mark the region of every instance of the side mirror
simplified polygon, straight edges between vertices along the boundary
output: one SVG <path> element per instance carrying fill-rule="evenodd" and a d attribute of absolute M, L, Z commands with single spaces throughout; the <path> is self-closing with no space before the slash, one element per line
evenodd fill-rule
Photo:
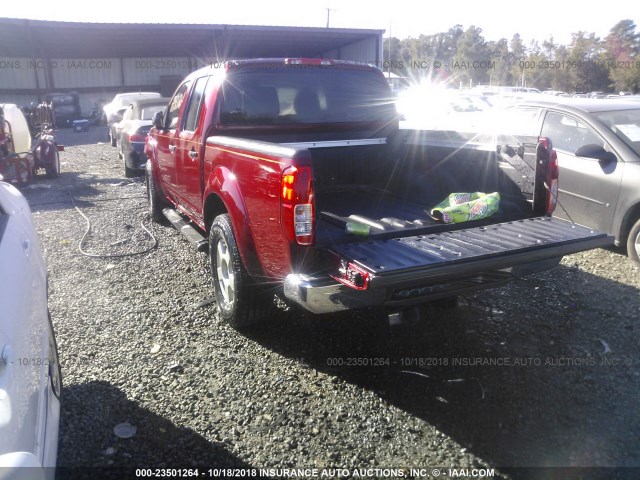
<path fill-rule="evenodd" d="M 155 113 L 155 114 L 152 121 L 152 124 L 156 129 L 161 130 L 164 128 L 164 121 L 163 123 L 164 118 L 163 111 L 159 111 Z"/>
<path fill-rule="evenodd" d="M 575 155 L 581 157 L 592 158 L 604 163 L 616 162 L 617 158 L 615 154 L 604 149 L 602 146 L 594 144 L 588 144 L 580 147 L 576 150 Z"/>

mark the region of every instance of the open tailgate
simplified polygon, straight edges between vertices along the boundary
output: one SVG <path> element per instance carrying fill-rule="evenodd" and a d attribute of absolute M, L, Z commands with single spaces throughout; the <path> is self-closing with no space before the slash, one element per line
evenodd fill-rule
<path fill-rule="evenodd" d="M 381 240 L 369 240 L 335 245 L 330 248 L 330 252 L 337 257 L 338 264 L 352 264 L 369 274 L 371 287 L 448 277 L 458 277 L 472 275 L 480 272 L 493 271 L 555 258 L 589 249 L 613 245 L 613 237 L 601 232 L 556 218 L 544 216 L 486 226 L 474 227 L 452 231 Z"/>

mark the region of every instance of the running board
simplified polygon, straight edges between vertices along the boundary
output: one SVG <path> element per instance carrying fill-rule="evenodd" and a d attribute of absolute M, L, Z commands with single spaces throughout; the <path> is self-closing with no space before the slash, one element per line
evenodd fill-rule
<path fill-rule="evenodd" d="M 206 252 L 208 249 L 208 240 L 203 236 L 180 215 L 176 210 L 169 208 L 165 208 L 162 212 L 167 219 L 190 243 L 194 245 L 199 252 Z"/>

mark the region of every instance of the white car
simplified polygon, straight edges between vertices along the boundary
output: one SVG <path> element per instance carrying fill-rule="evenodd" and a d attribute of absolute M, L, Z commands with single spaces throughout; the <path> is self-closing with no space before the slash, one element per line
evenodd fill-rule
<path fill-rule="evenodd" d="M 117 136 L 114 128 L 114 124 L 122 120 L 122 113 L 131 103 L 134 100 L 150 98 L 160 98 L 162 94 L 155 92 L 130 92 L 126 93 L 116 94 L 112 101 L 103 107 L 105 118 L 109 128 L 108 132 L 111 145 L 115 147 L 116 145 Z"/>
<path fill-rule="evenodd" d="M 61 376 L 56 343 L 48 311 L 47 272 L 28 203 L 18 190 L 6 182 L 0 181 L 0 480 L 19 478 L 39 479 L 53 478 L 56 465 L 60 411 Z"/>

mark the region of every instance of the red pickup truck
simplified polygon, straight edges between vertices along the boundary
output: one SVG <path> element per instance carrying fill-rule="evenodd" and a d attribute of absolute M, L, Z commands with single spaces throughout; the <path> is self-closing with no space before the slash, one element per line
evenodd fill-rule
<path fill-rule="evenodd" d="M 605 234 L 551 217 L 559 180 L 554 152 L 546 138 L 509 136 L 481 141 L 453 132 L 401 131 L 391 93 L 382 73 L 374 67 L 336 60 L 302 59 L 261 59 L 232 61 L 194 71 L 180 84 L 166 109 L 155 117 L 145 148 L 148 156 L 146 177 L 149 206 L 153 220 L 160 221 L 164 215 L 201 249 L 209 252 L 216 300 L 222 317 L 236 328 L 248 327 L 269 315 L 277 288 L 290 301 L 318 314 L 381 304 L 397 311 L 425 302 L 503 284 L 519 276 L 553 267 L 563 255 L 610 244 L 613 240 Z M 433 217 L 430 209 L 454 192 L 499 192 L 499 210 L 487 218 L 461 223 L 446 223 Z"/>

